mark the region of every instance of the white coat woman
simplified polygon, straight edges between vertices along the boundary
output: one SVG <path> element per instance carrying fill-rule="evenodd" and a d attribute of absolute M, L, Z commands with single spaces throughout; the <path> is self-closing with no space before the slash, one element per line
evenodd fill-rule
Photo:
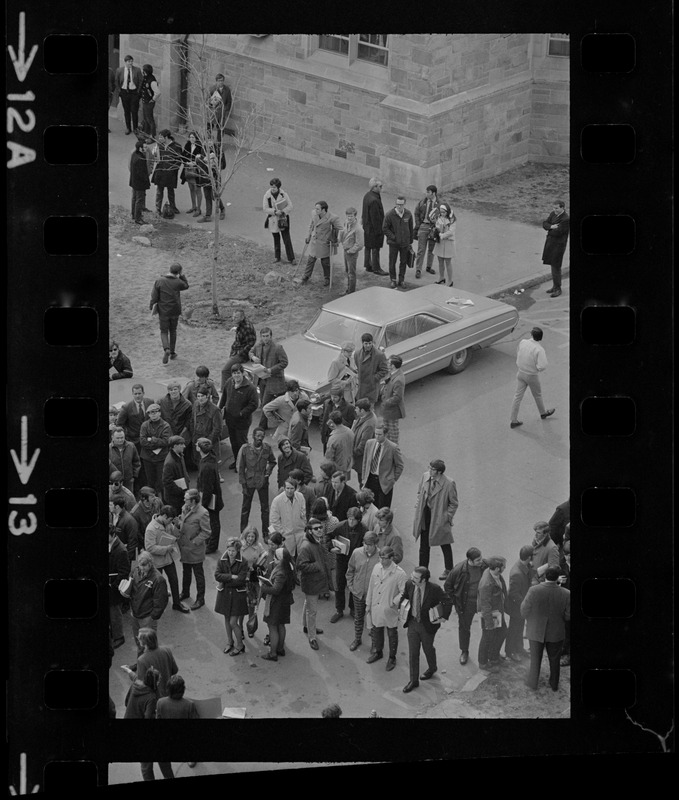
<path fill-rule="evenodd" d="M 442 202 L 439 207 L 439 215 L 436 220 L 435 226 L 438 236 L 433 252 L 438 259 L 439 271 L 439 280 L 435 283 L 443 285 L 453 286 L 452 258 L 457 259 L 455 236 L 455 227 L 456 217 L 450 205 Z"/>

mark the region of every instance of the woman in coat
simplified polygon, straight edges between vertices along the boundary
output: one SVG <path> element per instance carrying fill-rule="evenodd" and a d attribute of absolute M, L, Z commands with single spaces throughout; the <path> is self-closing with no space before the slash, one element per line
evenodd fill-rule
<path fill-rule="evenodd" d="M 269 229 L 273 236 L 275 257 L 274 263 L 281 261 L 281 236 L 285 247 L 287 259 L 292 265 L 296 264 L 294 250 L 291 242 L 289 213 L 293 207 L 290 197 L 281 188 L 281 180 L 273 177 L 270 181 L 270 188 L 263 196 L 263 210 L 266 215 L 264 227 Z"/>
<path fill-rule="evenodd" d="M 290 623 L 290 606 L 294 603 L 293 593 L 295 582 L 294 569 L 289 551 L 284 547 L 278 547 L 274 553 L 274 565 L 269 577 L 271 585 L 264 583 L 261 588 L 261 595 L 266 598 L 263 619 L 268 625 L 269 633 L 269 653 L 261 655 L 264 660 L 277 661 L 279 656 L 285 656 L 285 648 L 286 624 Z"/>
<path fill-rule="evenodd" d="M 244 529 L 241 535 L 241 556 L 248 564 L 249 571 L 246 585 L 247 591 L 248 617 L 247 625 L 248 637 L 253 639 L 256 628 L 256 615 L 259 598 L 259 585 L 258 576 L 264 574 L 267 568 L 268 552 L 267 548 L 261 543 L 258 528 L 251 526 Z"/>
<path fill-rule="evenodd" d="M 150 187 L 148 167 L 145 146 L 142 141 L 138 141 L 135 145 L 135 149 L 131 156 L 130 163 L 130 175 L 129 184 L 132 190 L 132 199 L 131 212 L 134 222 L 138 224 L 145 224 L 142 213 L 145 209 L 145 200 L 146 192 Z"/>
<path fill-rule="evenodd" d="M 161 416 L 161 409 L 158 404 L 154 403 L 147 408 L 149 418 L 141 424 L 140 433 L 140 439 L 141 451 L 140 456 L 144 466 L 146 477 L 146 483 L 154 489 L 157 495 L 162 495 L 163 486 L 162 475 L 164 462 L 169 450 L 169 439 L 172 434 L 170 426 Z"/>
<path fill-rule="evenodd" d="M 215 577 L 218 583 L 215 607 L 216 612 L 224 615 L 227 641 L 227 646 L 223 652 L 231 656 L 236 656 L 245 652 L 242 624 L 244 615 L 248 612 L 247 599 L 247 589 L 246 585 L 249 571 L 248 562 L 242 558 L 240 541 L 234 537 L 230 537 L 227 542 L 226 550 L 220 559 L 216 568 Z"/>
<path fill-rule="evenodd" d="M 156 213 L 161 214 L 164 192 L 167 188 L 168 205 L 175 214 L 181 213 L 175 203 L 175 190 L 177 186 L 179 170 L 183 162 L 181 148 L 175 141 L 173 136 L 169 129 L 163 129 L 158 134 L 158 160 L 151 181 L 157 186 L 156 197 Z"/>
<path fill-rule="evenodd" d="M 195 132 L 191 131 L 188 135 L 188 139 L 183 148 L 182 154 L 184 162 L 184 167 L 181 180 L 187 183 L 189 188 L 192 206 L 186 213 L 193 213 L 194 217 L 201 216 L 201 207 L 202 193 L 201 188 L 197 183 L 197 164 L 196 159 L 203 154 L 203 149 Z"/>
<path fill-rule="evenodd" d="M 439 279 L 436 284 L 444 284 L 448 281 L 447 286 L 453 286 L 452 258 L 457 259 L 455 237 L 455 227 L 456 217 L 450 205 L 442 202 L 439 207 L 439 215 L 436 220 L 434 229 L 438 235 L 433 252 L 438 258 L 439 270 Z"/>

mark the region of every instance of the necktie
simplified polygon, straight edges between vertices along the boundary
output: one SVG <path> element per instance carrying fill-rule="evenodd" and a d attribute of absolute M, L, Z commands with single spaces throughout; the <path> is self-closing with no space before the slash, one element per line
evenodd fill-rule
<path fill-rule="evenodd" d="M 141 403 L 137 403 L 138 411 L 139 415 L 142 417 L 144 417 L 144 412 Z"/>
<path fill-rule="evenodd" d="M 431 497 L 432 491 L 435 485 L 435 483 L 431 477 L 430 478 L 428 482 L 427 499 L 427 503 L 430 508 L 431 506 Z"/>
<path fill-rule="evenodd" d="M 421 603 L 420 587 L 416 584 L 415 588 L 413 600 L 413 614 L 415 618 L 418 622 L 420 621 Z"/>
<path fill-rule="evenodd" d="M 382 445 L 378 442 L 374 452 L 370 467 L 370 472 L 377 474 Z"/>
<path fill-rule="evenodd" d="M 429 222 L 430 220 L 430 216 L 432 208 L 431 200 L 430 199 L 427 203 L 426 217 L 426 221 Z"/>
<path fill-rule="evenodd" d="M 127 90 L 129 89 L 130 79 L 130 69 L 128 66 L 126 69 L 126 76 L 125 89 Z"/>

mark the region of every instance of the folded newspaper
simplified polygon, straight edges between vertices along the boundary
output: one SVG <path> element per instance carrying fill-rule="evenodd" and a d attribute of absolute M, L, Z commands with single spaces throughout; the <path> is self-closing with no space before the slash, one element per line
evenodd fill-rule
<path fill-rule="evenodd" d="M 457 297 L 452 297 L 446 300 L 446 304 L 453 304 L 465 306 L 472 306 L 476 304 L 470 299 L 464 299 Z"/>

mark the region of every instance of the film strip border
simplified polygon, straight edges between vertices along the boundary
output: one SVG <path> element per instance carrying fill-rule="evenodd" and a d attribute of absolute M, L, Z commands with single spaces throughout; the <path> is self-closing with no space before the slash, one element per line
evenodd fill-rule
<path fill-rule="evenodd" d="M 107 761 L 140 759 L 181 758 L 181 742 L 148 737 L 131 721 L 124 730 L 107 719 L 106 553 L 102 547 L 106 475 L 96 456 L 106 444 L 107 221 L 106 106 L 103 63 L 107 30 L 94 20 L 89 34 L 79 25 L 56 33 L 11 2 L 8 8 L 8 196 L 9 224 L 8 293 L 9 639 L 11 791 L 78 789 L 104 784 Z M 496 752 L 514 756 L 536 751 L 526 741 L 540 742 L 540 753 L 645 752 L 669 746 L 671 679 L 671 367 L 671 267 L 670 138 L 669 39 L 659 14 L 654 26 L 623 34 L 624 18 L 608 21 L 609 34 L 585 28 L 584 17 L 571 27 L 573 219 L 571 289 L 574 336 L 572 355 L 572 450 L 574 638 L 572 720 L 556 730 L 548 721 L 515 721 L 522 736 L 507 742 L 506 731 L 485 726 L 483 732 L 446 720 L 446 731 L 455 730 L 455 749 L 445 737 L 407 736 L 421 730 L 422 721 L 398 722 L 408 742 L 407 760 L 463 757 Z M 351 735 L 328 736 L 327 722 L 275 720 L 232 724 L 228 758 L 247 761 L 260 752 L 263 736 L 276 743 L 276 759 L 299 759 L 299 736 L 326 741 L 325 759 L 346 761 L 403 756 L 401 747 L 375 748 L 376 722 L 347 722 Z M 224 760 L 223 738 L 210 731 L 205 737 L 205 760 Z"/>

